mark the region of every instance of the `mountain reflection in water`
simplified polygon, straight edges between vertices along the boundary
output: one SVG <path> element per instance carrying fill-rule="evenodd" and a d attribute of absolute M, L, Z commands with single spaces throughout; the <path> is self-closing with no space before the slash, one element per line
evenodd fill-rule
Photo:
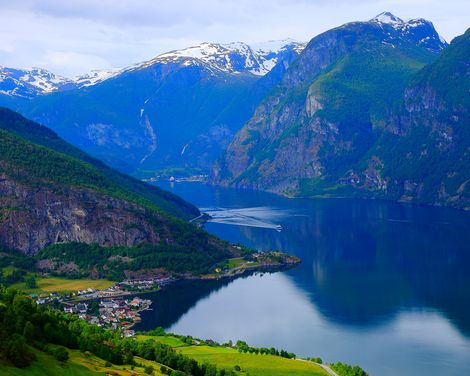
<path fill-rule="evenodd" d="M 145 313 L 142 327 L 149 328 L 161 325 L 175 332 L 218 340 L 243 339 L 255 345 L 283 347 L 302 355 L 322 356 L 328 360 L 341 360 L 360 364 L 373 374 L 386 375 L 431 374 L 470 375 L 470 241 L 470 213 L 440 208 L 424 207 L 377 201 L 357 200 L 291 200 L 266 193 L 209 187 L 201 184 L 176 184 L 173 191 L 203 208 L 218 208 L 220 217 L 206 224 L 207 231 L 233 242 L 238 242 L 260 249 L 279 249 L 301 257 L 302 264 L 286 272 L 253 276 L 233 281 L 207 281 L 172 287 L 156 296 L 153 313 Z M 273 231 L 272 226 L 252 226 L 258 224 L 282 225 L 282 232 Z"/>

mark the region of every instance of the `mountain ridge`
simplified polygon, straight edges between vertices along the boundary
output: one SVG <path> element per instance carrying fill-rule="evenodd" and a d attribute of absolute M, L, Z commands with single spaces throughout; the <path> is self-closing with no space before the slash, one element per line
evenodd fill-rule
<path fill-rule="evenodd" d="M 266 97 L 251 119 L 238 133 L 213 171 L 212 181 L 217 184 L 266 190 L 291 196 L 329 196 L 342 197 L 354 195 L 399 199 L 396 192 L 383 193 L 385 181 L 377 172 L 385 161 L 373 158 L 368 154 L 386 129 L 391 113 L 399 107 L 402 96 L 409 82 L 418 71 L 437 60 L 442 51 L 448 49 L 429 21 L 415 20 L 405 22 L 393 15 L 383 14 L 370 21 L 349 23 L 326 32 L 312 39 L 294 63 L 287 71 L 273 93 Z M 373 190 L 350 190 L 358 177 L 348 172 L 353 165 L 361 170 L 362 181 L 366 175 L 368 183 L 374 186 Z M 412 197 L 410 201 L 429 202 L 429 198 Z M 370 157 L 367 163 L 362 159 L 366 156 Z M 423 38 L 423 32 L 429 34 Z"/>
<path fill-rule="evenodd" d="M 289 39 L 281 40 L 255 44 L 251 46 L 243 42 L 221 43 L 214 43 L 204 42 L 188 47 L 163 53 L 149 60 L 127 66 L 123 68 L 105 69 L 99 69 L 71 78 L 60 76 L 45 69 L 36 67 L 26 68 L 15 68 L 0 66 L 0 94 L 28 98 L 60 91 L 84 88 L 98 84 L 106 80 L 133 70 L 143 69 L 157 63 L 176 62 L 182 62 L 188 64 L 205 64 L 212 69 L 234 74 L 248 73 L 260 76 L 265 75 L 277 62 L 280 56 L 292 48 L 299 52 L 305 44 Z"/>
<path fill-rule="evenodd" d="M 232 136 L 250 116 L 256 101 L 276 83 L 278 73 L 259 75 L 255 73 L 263 72 L 278 60 L 280 64 L 286 64 L 297 53 L 299 45 L 289 40 L 283 42 L 271 42 L 257 47 L 255 52 L 245 44 L 239 52 L 240 44 L 232 45 L 230 49 L 223 47 L 220 53 L 201 58 L 201 49 L 197 47 L 198 57 L 165 55 L 125 69 L 99 82 L 81 88 L 38 95 L 29 99 L 0 96 L 0 102 L 53 129 L 64 139 L 122 171 L 144 177 L 150 177 L 162 172 L 171 176 L 175 171 L 183 171 L 187 174 L 207 174 L 213 162 Z M 221 116 L 231 108 L 231 118 Z M 252 58 L 256 52 L 260 57 L 263 50 L 263 58 Z M 227 69 L 221 69 L 221 63 L 226 64 Z"/>
<path fill-rule="evenodd" d="M 153 245 L 158 248 L 164 247 L 175 248 L 174 253 L 178 253 L 178 247 L 184 247 L 197 253 L 199 247 L 205 247 L 205 254 L 213 253 L 216 258 L 230 253 L 230 246 L 185 221 L 200 212 L 197 209 L 174 195 L 117 173 L 58 138 L 55 133 L 44 127 L 29 121 L 8 109 L 0 109 L 0 245 L 9 249 L 16 249 L 28 254 L 33 254 L 52 244 L 80 242 L 110 247 L 117 246 L 136 247 L 143 244 Z M 161 208 L 171 208 L 176 205 L 180 211 L 168 212 Z"/>

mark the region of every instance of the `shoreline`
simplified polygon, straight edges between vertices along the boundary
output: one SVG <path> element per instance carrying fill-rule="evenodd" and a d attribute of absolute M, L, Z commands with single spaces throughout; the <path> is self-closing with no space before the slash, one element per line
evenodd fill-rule
<path fill-rule="evenodd" d="M 435 203 L 428 203 L 417 201 L 397 199 L 375 196 L 359 195 L 336 195 L 328 194 L 304 195 L 293 195 L 271 190 L 248 187 L 240 187 L 227 184 L 213 182 L 210 179 L 206 181 L 198 181 L 184 180 L 180 181 L 176 180 L 173 183 L 201 184 L 219 188 L 230 189 L 249 192 L 260 192 L 292 200 L 349 200 L 370 201 L 381 202 L 385 204 L 395 204 L 407 207 L 415 207 L 455 211 L 460 212 L 470 213 L 470 207 L 460 207 Z M 159 182 L 170 183 L 168 180 L 152 181 L 151 183 L 159 187 L 160 187 Z"/>
<path fill-rule="evenodd" d="M 233 257 L 222 261 L 215 265 L 212 273 L 196 275 L 163 272 L 151 274 L 140 278 L 123 280 L 103 290 L 98 290 L 94 288 L 67 294 L 61 296 L 57 293 L 51 293 L 48 298 L 43 298 L 40 304 L 56 302 L 63 305 L 64 311 L 73 314 L 83 315 L 83 319 L 92 323 L 99 323 L 106 326 L 110 325 L 115 329 L 121 328 L 125 333 L 125 337 L 129 335 L 135 325 L 142 323 L 143 319 L 140 314 L 145 311 L 150 310 L 154 300 L 145 299 L 145 295 L 154 294 L 165 289 L 169 286 L 178 283 L 194 283 L 198 281 L 232 281 L 240 277 L 257 273 L 269 272 L 274 273 L 289 270 L 297 265 L 302 261 L 297 257 L 288 255 L 278 251 L 268 251 L 264 252 L 252 253 L 243 257 Z M 93 312 L 88 313 L 88 305 L 92 302 L 99 302 L 99 313 Z M 133 295 L 133 300 L 140 299 L 141 303 L 135 304 L 129 302 Z M 132 305 L 134 314 L 125 314 Z M 102 306 L 107 313 L 101 313 Z"/>
<path fill-rule="evenodd" d="M 159 285 L 156 289 L 141 291 L 130 291 L 112 292 L 106 293 L 106 290 L 102 290 L 95 292 L 96 296 L 81 296 L 68 300 L 71 302 L 77 302 L 90 301 L 100 299 L 109 299 L 123 297 L 131 295 L 141 295 L 153 293 L 160 291 L 171 285 L 179 282 L 194 281 L 217 280 L 231 279 L 241 277 L 249 273 L 264 272 L 280 272 L 291 269 L 301 263 L 300 259 L 297 261 L 293 262 L 274 264 L 276 263 L 250 266 L 244 266 L 230 269 L 223 273 L 207 274 L 195 276 L 189 275 L 180 275 L 171 277 L 163 284 Z M 104 297 L 99 295 L 105 293 Z M 295 256 L 287 256 L 292 258 Z"/>

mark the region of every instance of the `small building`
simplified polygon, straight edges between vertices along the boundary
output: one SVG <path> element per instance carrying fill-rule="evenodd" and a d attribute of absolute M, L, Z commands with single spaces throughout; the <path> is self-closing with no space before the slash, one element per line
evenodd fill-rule
<path fill-rule="evenodd" d="M 127 337 L 131 337 L 135 335 L 135 331 L 133 330 L 124 330 L 123 333 L 124 336 Z"/>
<path fill-rule="evenodd" d="M 77 306 L 77 310 L 79 313 L 86 314 L 88 310 L 88 305 L 85 303 L 79 303 Z"/>
<path fill-rule="evenodd" d="M 136 297 L 131 301 L 129 302 L 129 306 L 130 305 L 134 307 L 139 307 L 143 302 L 143 300 L 137 297 Z"/>

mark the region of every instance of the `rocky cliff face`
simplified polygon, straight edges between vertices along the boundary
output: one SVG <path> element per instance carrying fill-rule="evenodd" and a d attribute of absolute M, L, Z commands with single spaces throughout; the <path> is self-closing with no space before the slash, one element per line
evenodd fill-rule
<path fill-rule="evenodd" d="M 240 130 L 227 150 L 225 158 L 214 168 L 214 180 L 220 183 L 232 182 L 238 186 L 260 188 L 277 191 L 295 189 L 298 178 L 309 173 L 303 167 L 314 161 L 309 152 L 315 146 L 299 140 L 308 140 L 305 134 L 292 133 L 286 135 L 280 144 L 276 144 L 283 134 L 294 126 L 296 122 L 305 123 L 306 113 L 305 100 L 309 107 L 310 100 L 303 99 L 308 88 L 308 84 L 334 61 L 351 49 L 351 45 L 343 41 L 339 34 L 349 31 L 338 30 L 321 35 L 310 43 L 296 62 L 293 68 L 286 71 L 274 95 L 269 96 L 256 110 L 255 114 L 246 125 Z M 297 131 L 309 133 L 307 128 L 298 127 Z M 291 153 L 291 148 L 296 150 L 295 154 Z M 255 172 L 259 167 L 259 174 Z M 251 173 L 256 173 L 256 178 Z M 256 155 L 259 151 L 261 156 Z M 266 158 L 261 161 L 262 156 Z"/>
<path fill-rule="evenodd" d="M 422 20 L 383 22 L 378 18 L 369 22 L 348 24 L 314 38 L 286 73 L 274 93 L 265 99 L 252 118 L 237 135 L 214 170 L 213 177 L 215 183 L 267 190 L 294 196 L 352 196 L 385 198 L 397 200 L 468 207 L 468 147 L 470 138 L 465 124 L 468 120 L 468 69 L 469 55 L 460 42 L 459 53 L 453 53 L 454 43 L 437 59 L 444 45 L 430 23 Z M 432 45 L 422 46 L 425 41 L 431 41 Z M 459 60 L 451 64 L 445 60 Z M 460 67 L 456 70 L 451 66 L 456 64 Z M 449 96 L 457 90 L 459 94 Z M 456 98 L 466 98 L 464 102 Z"/>
<path fill-rule="evenodd" d="M 357 165 L 349 172 L 357 177 L 346 182 L 351 186 L 385 197 L 406 201 L 452 206 L 470 210 L 470 130 L 468 126 L 470 122 L 470 30 L 463 35 L 455 39 L 438 60 L 418 73 L 404 92 L 402 105 L 387 120 L 384 133 L 371 150 L 367 163 L 376 160 L 382 161 L 373 169 L 374 175 Z M 367 183 L 371 176 L 375 176 L 374 182 Z"/>
<path fill-rule="evenodd" d="M 182 250 L 200 260 L 205 260 L 204 252 L 207 257 L 225 257 L 227 246 L 186 221 L 200 214 L 197 208 L 170 193 L 148 185 L 117 172 L 60 139 L 54 132 L 7 109 L 0 108 L 0 248 L 17 249 L 29 255 L 34 254 L 51 244 L 62 243 L 75 243 L 96 244 L 104 247 L 121 246 L 133 255 L 140 244 L 149 246 L 150 252 Z"/>
<path fill-rule="evenodd" d="M 156 244 L 161 240 L 171 241 L 172 237 L 162 219 L 157 217 L 154 213 L 150 213 L 140 206 L 86 189 L 74 188 L 62 188 L 54 186 L 31 187 L 20 183 L 5 174 L 0 174 L 0 245 L 10 249 L 18 249 L 29 255 L 34 254 L 46 246 L 56 243 L 78 242 L 106 246 L 135 246 L 143 242 Z M 154 225 L 160 221 L 159 227 Z"/>

